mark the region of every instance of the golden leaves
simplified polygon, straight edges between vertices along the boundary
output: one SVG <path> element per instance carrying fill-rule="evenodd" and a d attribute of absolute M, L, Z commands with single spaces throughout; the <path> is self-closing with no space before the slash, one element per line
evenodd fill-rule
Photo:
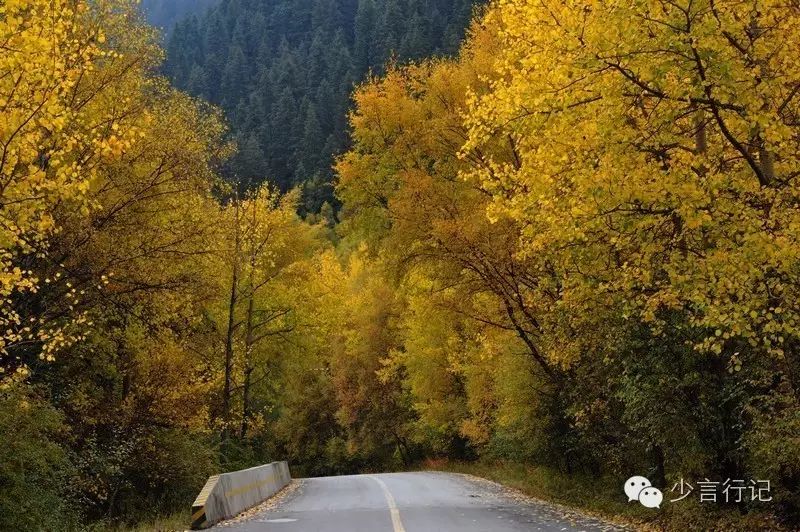
<path fill-rule="evenodd" d="M 43 282 L 53 290 L 64 285 L 55 275 L 41 280 L 32 271 L 17 266 L 32 257 L 39 261 L 48 258 L 50 242 L 68 225 L 73 230 L 111 199 L 97 196 L 98 190 L 115 190 L 106 181 L 126 155 L 143 143 L 146 135 L 154 135 L 158 121 L 171 132 L 164 139 L 177 138 L 178 132 L 186 132 L 187 123 L 179 124 L 155 102 L 169 98 L 163 82 L 153 79 L 150 69 L 160 55 L 150 33 L 137 26 L 128 15 L 135 6 L 127 0 L 98 1 L 37 0 L 3 3 L 0 23 L 0 135 L 0 281 L 0 356 L 18 345 L 39 344 L 43 360 L 52 360 L 56 352 L 82 338 L 89 321 L 80 309 L 84 293 L 67 286 L 62 301 L 65 312 L 59 320 L 45 317 L 33 326 L 26 325 L 17 308 L 24 308 L 25 298 L 37 293 Z M 216 117 L 200 120 L 196 104 L 188 105 L 176 98 L 174 112 L 196 117 L 212 138 L 222 127 Z M 205 161 L 220 148 L 210 148 L 210 141 L 193 132 L 194 146 Z M 198 190 L 209 190 L 211 178 L 207 173 L 196 177 L 207 181 Z M 152 113 L 161 113 L 154 122 Z M 116 185 L 125 181 L 116 176 Z M 89 227 L 86 234 L 92 234 L 95 228 Z"/>
<path fill-rule="evenodd" d="M 579 273 L 567 285 L 574 291 L 601 278 L 613 300 L 597 303 L 614 309 L 614 300 L 634 305 L 643 319 L 656 322 L 662 310 L 677 309 L 690 314 L 694 326 L 712 331 L 697 347 L 717 352 L 735 338 L 744 339 L 778 356 L 785 337 L 798 332 L 788 313 L 771 313 L 774 302 L 794 300 L 794 270 L 800 247 L 792 229 L 798 225 L 796 175 L 800 165 L 797 127 L 790 117 L 799 109 L 796 95 L 800 69 L 788 63 L 789 43 L 797 43 L 798 12 L 779 3 L 742 17 L 735 2 L 679 4 L 656 1 L 631 4 L 507 1 L 498 3 L 486 16 L 500 28 L 501 49 L 494 64 L 496 76 L 488 93 L 472 98 L 466 120 L 470 135 L 461 152 L 464 158 L 477 149 L 492 154 L 487 148 L 505 135 L 518 140 L 519 165 L 500 164 L 493 156 L 489 171 L 479 167 L 470 172 L 494 197 L 491 216 L 508 215 L 522 223 L 521 250 L 522 254 L 544 254 L 556 264 L 574 264 Z M 752 27 L 771 29 L 752 39 Z"/>

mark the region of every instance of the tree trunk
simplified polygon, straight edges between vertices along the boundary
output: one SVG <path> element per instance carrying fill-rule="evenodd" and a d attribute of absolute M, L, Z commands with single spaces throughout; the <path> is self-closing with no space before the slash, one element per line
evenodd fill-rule
<path fill-rule="evenodd" d="M 235 317 L 236 307 L 238 303 L 239 268 L 238 264 L 240 252 L 239 215 L 238 198 L 235 205 L 234 250 L 230 296 L 228 310 L 228 320 L 226 333 L 223 402 L 222 408 L 223 412 L 223 421 L 222 439 L 225 443 L 229 437 L 231 405 L 233 360 L 234 355 Z"/>
<path fill-rule="evenodd" d="M 250 398 L 251 376 L 253 371 L 252 362 L 252 354 L 254 339 L 254 294 L 252 290 L 249 296 L 246 323 L 246 336 L 245 349 L 244 372 L 244 381 L 242 411 L 242 417 L 240 431 L 240 438 L 244 439 L 247 433 L 249 416 L 250 416 Z M 251 275 L 251 283 L 252 281 L 252 273 Z"/>

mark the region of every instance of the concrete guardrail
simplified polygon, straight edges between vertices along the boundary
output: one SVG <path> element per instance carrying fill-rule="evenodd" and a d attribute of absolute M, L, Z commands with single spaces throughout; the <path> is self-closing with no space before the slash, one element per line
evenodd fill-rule
<path fill-rule="evenodd" d="M 261 503 L 285 487 L 291 480 L 288 462 L 273 462 L 273 463 L 239 471 L 211 476 L 192 505 L 192 529 L 196 530 L 209 527 L 223 520 L 232 518 L 240 513 Z"/>

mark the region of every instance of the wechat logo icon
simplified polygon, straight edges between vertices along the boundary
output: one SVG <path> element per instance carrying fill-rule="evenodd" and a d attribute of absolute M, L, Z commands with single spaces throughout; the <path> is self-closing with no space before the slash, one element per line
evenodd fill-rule
<path fill-rule="evenodd" d="M 633 476 L 626 481 L 624 487 L 624 491 L 628 498 L 628 501 L 638 501 L 644 506 L 648 508 L 659 508 L 663 500 L 663 493 L 657 488 L 653 487 L 651 483 L 647 478 L 640 476 Z"/>

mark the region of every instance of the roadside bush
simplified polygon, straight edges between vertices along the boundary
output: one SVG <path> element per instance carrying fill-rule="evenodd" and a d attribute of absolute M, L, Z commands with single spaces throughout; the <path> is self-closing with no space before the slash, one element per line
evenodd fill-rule
<path fill-rule="evenodd" d="M 0 530 L 22 530 L 31 531 L 62 530 L 69 527 L 74 520 L 66 485 L 66 481 L 72 470 L 67 454 L 57 441 L 65 430 L 61 416 L 56 410 L 33 394 L 14 385 L 0 385 L 0 403 Z"/>

